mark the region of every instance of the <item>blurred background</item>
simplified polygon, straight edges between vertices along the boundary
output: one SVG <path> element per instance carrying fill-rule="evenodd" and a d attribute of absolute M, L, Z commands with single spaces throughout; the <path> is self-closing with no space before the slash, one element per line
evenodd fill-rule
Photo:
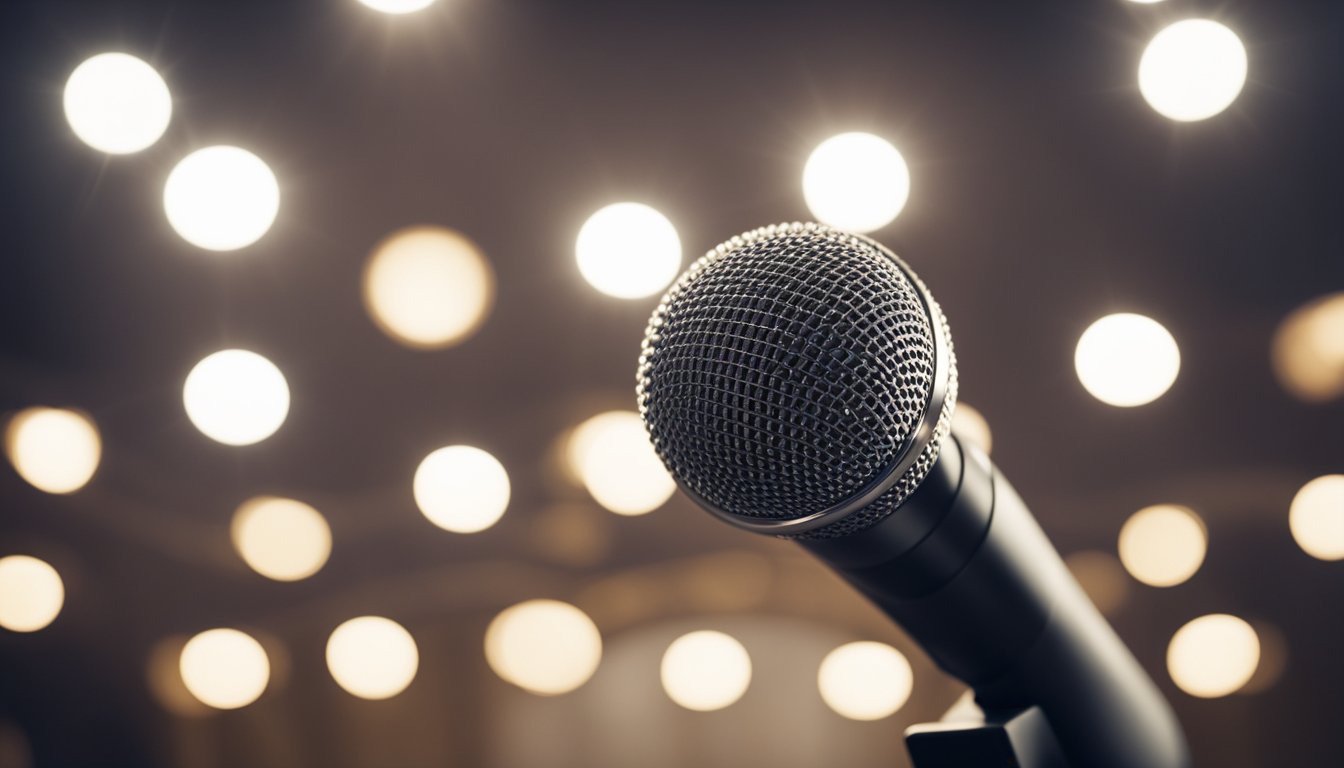
<path fill-rule="evenodd" d="M 720 240 L 770 222 L 816 219 L 876 237 L 906 259 L 931 287 L 950 320 L 962 377 L 957 431 L 991 450 L 1093 597 L 1173 703 L 1201 766 L 1340 765 L 1344 752 L 1344 296 L 1343 5 L 1312 0 L 986 3 L 418 0 L 222 3 L 8 1 L 0 11 L 5 244 L 0 261 L 0 408 L 7 460 L 0 469 L 0 766 L 906 766 L 903 728 L 938 718 L 963 692 L 877 611 L 788 543 L 728 529 L 675 492 L 634 415 L 633 373 L 646 318 L 675 274 Z"/>

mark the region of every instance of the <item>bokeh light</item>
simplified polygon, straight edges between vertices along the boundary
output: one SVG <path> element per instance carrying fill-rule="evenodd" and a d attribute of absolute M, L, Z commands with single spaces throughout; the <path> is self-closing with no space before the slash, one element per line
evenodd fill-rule
<path fill-rule="evenodd" d="M 1110 616 L 1119 610 L 1127 600 L 1130 592 L 1130 585 L 1123 566 L 1115 556 L 1107 552 L 1096 550 L 1085 550 L 1069 554 L 1064 560 L 1066 565 L 1083 590 L 1102 614 Z"/>
<path fill-rule="evenodd" d="M 821 143 L 810 155 L 805 165 L 802 182 L 805 201 L 813 216 L 821 222 L 849 232 L 864 233 L 879 229 L 894 220 L 907 203 L 910 189 L 910 174 L 904 158 L 889 142 L 871 134 L 854 132 L 837 135 Z"/>
<path fill-rule="evenodd" d="M 320 570 L 327 560 L 331 550 L 331 535 L 329 526 L 321 514 L 309 505 L 293 499 L 273 497 L 257 497 L 247 501 L 236 510 L 231 524 L 231 536 L 235 548 L 246 563 L 259 574 L 278 581 L 293 581 L 307 578 Z"/>
<path fill-rule="evenodd" d="M 877 720 L 895 713 L 907 702 L 912 692 L 913 678 L 911 667 L 905 656 L 891 646 L 876 642 L 853 642 L 836 648 L 827 655 L 819 668 L 818 684 L 821 695 L 826 704 L 842 716 L 856 720 Z"/>
<path fill-rule="evenodd" d="M 1211 614 L 1192 620 L 1177 631 L 1170 642 L 1167 654 L 1167 666 L 1173 680 L 1185 693 L 1202 698 L 1214 698 L 1228 695 L 1242 688 L 1254 675 L 1260 659 L 1260 643 L 1254 628 L 1243 619 L 1228 614 Z"/>
<path fill-rule="evenodd" d="M 490 266 L 475 245 L 461 234 L 445 228 L 425 226 L 401 230 L 390 235 L 376 247 L 366 266 L 363 293 L 366 307 L 375 324 L 392 338 L 412 347 L 428 349 L 445 347 L 461 341 L 473 333 L 488 313 L 494 297 L 494 276 Z"/>
<path fill-rule="evenodd" d="M 360 3 L 370 8 L 387 14 L 396 15 L 406 14 L 422 10 L 433 4 L 436 0 L 359 0 Z"/>
<path fill-rule="evenodd" d="M 1336 474 L 1315 478 L 1303 486 L 1295 496 L 1291 504 L 1289 519 L 1291 533 L 1299 546 L 1308 554 L 1318 559 L 1330 561 L 1344 559 L 1344 475 Z"/>
<path fill-rule="evenodd" d="M 675 227 L 662 213 L 644 204 L 625 202 L 606 206 L 590 216 L 580 229 L 576 244 L 576 256 L 580 274 L 597 290 L 609 296 L 626 299 L 642 298 L 658 293 L 667 287 L 678 274 L 682 259 L 682 246 Z"/>
<path fill-rule="evenodd" d="M 236 709 L 254 702 L 265 690 L 270 679 L 270 665 L 268 656 L 260 643 L 249 635 L 236 629 L 220 628 L 205 631 L 191 638 L 183 647 L 179 662 L 179 670 L 184 684 L 189 692 L 204 704 L 219 709 Z"/>
<path fill-rule="evenodd" d="M 1277 331 L 1273 342 L 1272 357 L 1275 371 L 1281 383 L 1291 394 L 1306 402 L 1324 402 L 1344 395 L 1344 291 L 1321 297 L 1296 310 L 1285 319 Z"/>
<path fill-rule="evenodd" d="M 1205 19 L 1189 19 L 1172 24 L 1159 32 L 1145 48 L 1138 70 L 1139 87 L 1144 97 L 1157 112 L 1170 119 L 1183 122 L 1204 120 L 1220 113 L 1231 105 L 1243 88 L 1247 74 L 1247 52 L 1238 36 L 1224 25 Z"/>
<path fill-rule="evenodd" d="M 147 63 L 133 55 L 113 52 L 93 56 L 76 67 L 66 82 L 63 99 L 65 115 L 76 136 L 90 147 L 111 154 L 137 153 L 155 143 L 164 133 L 171 119 L 172 102 L 168 87 L 157 71 Z"/>
<path fill-rule="evenodd" d="M 1085 389 L 1102 402 L 1119 407 L 1133 407 L 1151 402 L 1166 392 L 1176 380 L 1180 367 L 1180 354 L 1175 339 L 1161 324 L 1145 316 L 1127 313 L 1106 316 L 1094 322 L 1081 336 L 1075 352 L 1075 370 Z"/>
<path fill-rule="evenodd" d="M 239 349 L 230 349 L 211 354 L 196 364 L 186 379 L 183 390 L 184 407 L 189 418 L 199 431 L 217 442 L 237 446 L 254 444 L 272 435 L 283 423 L 288 413 L 290 400 L 289 388 L 281 371 L 268 359 L 256 353 Z"/>
<path fill-rule="evenodd" d="M 178 163 L 168 177 L 164 191 L 165 212 L 173 229 L 188 242 L 201 248 L 216 251 L 236 250 L 255 243 L 270 229 L 278 212 L 280 196 L 277 179 L 265 162 L 247 150 L 230 146 L 212 146 L 193 152 Z"/>
<path fill-rule="evenodd" d="M 402 692 L 414 679 L 419 665 L 418 648 L 411 634 L 399 624 L 387 618 L 376 616 L 363 616 L 346 621 L 335 629 L 330 636 L 326 648 L 326 660 L 331 675 L 343 689 L 357 697 L 374 700 L 390 698 Z"/>
<path fill-rule="evenodd" d="M 538 599 L 517 604 L 503 611 L 490 624 L 485 635 L 485 654 L 490 667 L 503 679 L 533 693 L 551 695 L 567 693 L 583 685 L 596 671 L 602 656 L 601 635 L 593 621 L 577 607 L 563 602 Z"/>
<path fill-rule="evenodd" d="M 457 445 L 438 449 L 427 456 L 418 467 L 414 477 L 413 490 L 417 505 L 426 518 L 440 527 L 456 533 L 475 533 L 493 526 L 505 512 L 510 498 L 510 483 L 506 470 L 495 457 L 483 450 L 471 446 Z"/>
<path fill-rule="evenodd" d="M 1154 587 L 1169 587 L 1185 582 L 1195 574 L 1203 563 L 1207 549 L 1207 533 L 1203 522 L 1193 510 L 1182 506 L 1165 504 L 1147 507 L 1136 512 L 1124 523 L 1119 534 L 1118 549 L 1120 559 L 1127 571 L 1139 581 Z"/>
<path fill-rule="evenodd" d="M 65 594 L 64 585 L 57 571 L 45 561 L 26 555 L 11 555 L 0 559 L 0 627 L 17 632 L 32 632 L 45 628 L 57 617 L 63 606 Z"/>
<path fill-rule="evenodd" d="M 986 455 L 990 454 L 992 446 L 992 434 L 990 426 L 986 419 L 979 411 L 963 401 L 959 401 L 955 405 L 952 418 L 952 430 L 960 437 L 964 438 L 979 447 Z"/>
<path fill-rule="evenodd" d="M 567 450 L 570 466 L 595 500 L 606 509 L 621 515 L 642 515 L 664 504 L 675 490 L 675 483 L 654 450 L 640 416 L 633 411 L 611 411 L 589 418 L 573 431 Z"/>
<path fill-rule="evenodd" d="M 729 706 L 741 698 L 749 686 L 752 672 L 751 660 L 746 650 L 738 640 L 724 633 L 710 630 L 690 632 L 673 641 L 664 654 L 661 664 L 661 680 L 665 691 L 674 702 L 685 708 L 698 711 L 713 711 Z"/>
<path fill-rule="evenodd" d="M 85 486 L 96 472 L 101 456 L 101 441 L 97 428 L 89 417 L 76 411 L 41 407 L 24 409 L 12 418 L 7 428 L 5 445 L 8 458 L 20 476 L 33 486 L 47 493 L 60 494 L 72 493 Z"/>

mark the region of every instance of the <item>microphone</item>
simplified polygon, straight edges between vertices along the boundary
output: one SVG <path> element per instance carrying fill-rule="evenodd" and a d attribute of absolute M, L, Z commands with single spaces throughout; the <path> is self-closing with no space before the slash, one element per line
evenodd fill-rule
<path fill-rule="evenodd" d="M 1018 495 L 983 453 L 949 433 L 958 380 L 949 329 L 940 308 L 911 268 L 873 240 L 818 225 L 793 223 L 761 228 L 728 240 L 692 264 L 669 290 L 650 319 L 636 373 L 638 406 L 655 449 L 683 491 L 707 511 L 740 529 L 792 539 L 842 576 L 907 631 L 941 669 L 970 685 L 987 713 L 1035 707 L 1044 715 L 1069 765 L 1102 768 L 1177 768 L 1190 764 L 1184 737 L 1166 700 L 1078 585 Z"/>

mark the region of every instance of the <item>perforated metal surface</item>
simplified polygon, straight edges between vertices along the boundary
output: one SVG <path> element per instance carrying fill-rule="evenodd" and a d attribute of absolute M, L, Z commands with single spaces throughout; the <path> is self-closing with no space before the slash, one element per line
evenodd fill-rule
<path fill-rule="evenodd" d="M 640 360 L 637 387 L 640 409 L 658 453 L 683 487 L 722 512 L 746 519 L 796 519 L 825 510 L 864 491 L 915 449 L 920 453 L 894 486 L 869 506 L 805 535 L 828 537 L 859 530 L 889 514 L 926 475 L 946 431 L 955 395 L 955 368 L 948 343 L 948 393 L 939 412 L 927 413 L 937 378 L 934 335 L 947 333 L 940 311 L 891 255 L 867 240 L 819 226 L 794 224 L 763 228 L 728 241 L 694 263 L 669 292 L 651 318 Z M 928 443 L 912 446 L 912 438 L 925 420 L 935 422 L 923 431 Z"/>

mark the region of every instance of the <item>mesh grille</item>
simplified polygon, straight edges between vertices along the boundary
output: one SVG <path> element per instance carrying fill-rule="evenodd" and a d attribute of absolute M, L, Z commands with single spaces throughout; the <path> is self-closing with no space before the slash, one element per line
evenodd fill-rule
<path fill-rule="evenodd" d="M 924 414 L 934 383 L 934 331 L 915 285 L 889 257 L 868 241 L 815 225 L 785 225 L 758 230 L 725 243 L 695 263 L 671 289 L 651 319 L 637 375 L 640 407 L 659 455 L 679 482 L 725 512 L 749 518 L 793 519 L 826 509 L 860 492 L 897 461 Z M 892 511 L 924 477 L 938 452 L 935 438 L 896 486 L 863 510 L 807 535 L 829 537 L 864 528 Z M 947 405 L 939 415 L 936 439 L 945 434 L 956 383 L 952 378 Z"/>

